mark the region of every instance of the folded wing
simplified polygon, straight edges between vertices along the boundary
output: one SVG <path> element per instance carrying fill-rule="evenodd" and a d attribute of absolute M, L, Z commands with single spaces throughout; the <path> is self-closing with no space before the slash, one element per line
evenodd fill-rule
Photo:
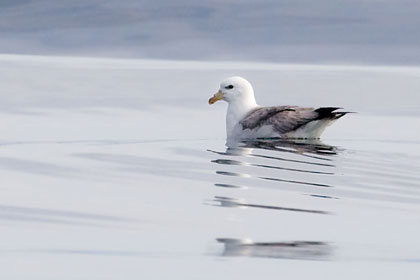
<path fill-rule="evenodd" d="M 260 107 L 250 112 L 240 123 L 243 129 L 257 129 L 260 127 L 268 125 L 272 126 L 273 130 L 280 134 L 288 133 L 296 130 L 314 121 L 321 120 L 335 120 L 345 115 L 348 112 L 334 112 L 341 108 L 335 107 L 322 107 L 318 109 L 293 106 L 277 106 L 273 107 Z"/>

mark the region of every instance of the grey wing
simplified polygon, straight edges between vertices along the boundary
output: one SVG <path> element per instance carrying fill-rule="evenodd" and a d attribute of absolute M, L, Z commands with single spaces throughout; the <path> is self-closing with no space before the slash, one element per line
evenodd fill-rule
<path fill-rule="evenodd" d="M 290 132 L 312 121 L 327 118 L 337 118 L 343 116 L 338 113 L 332 112 L 340 108 L 334 107 L 324 107 L 316 109 L 293 106 L 277 106 L 275 107 L 266 107 L 258 108 L 249 113 L 240 123 L 241 123 L 243 129 L 255 129 L 267 125 L 271 125 L 275 131 L 281 134 Z"/>
<path fill-rule="evenodd" d="M 294 107 L 290 106 L 277 106 L 275 107 L 260 107 L 248 113 L 243 120 L 241 120 L 240 124 L 242 125 L 243 129 L 252 129 L 266 125 L 268 120 L 274 116 L 282 112 L 288 110 L 290 110 Z"/>

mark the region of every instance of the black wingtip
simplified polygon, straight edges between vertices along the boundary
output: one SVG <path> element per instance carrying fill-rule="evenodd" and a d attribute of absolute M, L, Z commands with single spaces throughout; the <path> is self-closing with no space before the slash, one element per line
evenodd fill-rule
<path fill-rule="evenodd" d="M 339 109 L 343 109 L 339 107 L 321 107 L 314 110 L 314 111 L 318 113 L 318 115 L 317 119 L 332 118 L 336 117 L 335 116 L 335 114 L 333 112 Z"/>
<path fill-rule="evenodd" d="M 340 107 L 321 107 L 313 111 L 317 112 L 319 114 L 317 118 L 318 119 L 338 119 L 349 113 L 355 113 L 353 112 L 335 112 L 336 110 L 343 109 Z"/>

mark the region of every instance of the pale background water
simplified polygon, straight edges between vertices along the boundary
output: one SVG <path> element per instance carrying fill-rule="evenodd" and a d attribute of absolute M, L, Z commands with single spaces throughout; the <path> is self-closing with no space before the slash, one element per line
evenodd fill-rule
<path fill-rule="evenodd" d="M 61 0 L 1 0 L 0 5 L 0 53 L 72 55 L 167 59 L 223 60 L 314 63 L 338 63 L 420 65 L 420 36 L 420 2 L 416 0 L 316 0 L 258 0 L 203 0 L 199 1 L 177 0 Z"/>
<path fill-rule="evenodd" d="M 420 67 L 379 67 L 246 63 L 215 63 L 0 55 L 1 111 L 0 134 L 0 224 L 2 239 L 0 246 L 0 271 L 4 279 L 226 279 L 285 278 L 346 279 L 417 279 L 420 275 L 420 174 Z M 248 143 L 245 149 L 228 149 L 225 145 L 225 104 L 219 103 L 209 106 L 206 101 L 218 88 L 220 80 L 231 75 L 241 75 L 253 82 L 258 102 L 263 105 L 341 106 L 356 113 L 342 118 L 325 132 L 321 143 Z"/>

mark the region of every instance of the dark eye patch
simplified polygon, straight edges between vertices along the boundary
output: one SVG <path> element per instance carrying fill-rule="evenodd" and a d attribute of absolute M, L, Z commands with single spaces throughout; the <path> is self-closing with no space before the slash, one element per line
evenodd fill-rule
<path fill-rule="evenodd" d="M 224 88 L 226 89 L 232 89 L 235 87 L 233 85 L 229 85 Z"/>

